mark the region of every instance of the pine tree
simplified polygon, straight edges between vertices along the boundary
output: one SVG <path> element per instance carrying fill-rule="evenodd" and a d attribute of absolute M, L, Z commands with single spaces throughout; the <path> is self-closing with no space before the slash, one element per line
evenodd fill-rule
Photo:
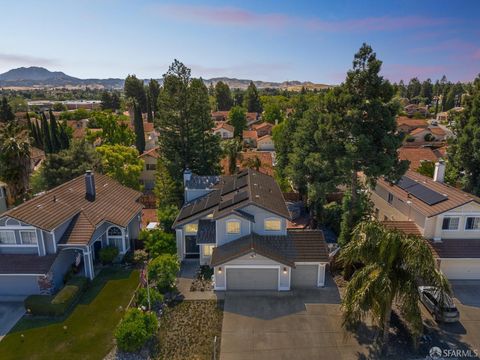
<path fill-rule="evenodd" d="M 135 141 L 135 145 L 139 153 L 142 154 L 145 150 L 145 137 L 143 121 L 141 110 L 139 105 L 135 102 L 134 105 L 134 130 L 136 138 Z"/>
<path fill-rule="evenodd" d="M 160 91 L 160 86 L 157 80 L 153 79 L 151 79 L 148 85 L 148 93 L 150 98 L 151 106 L 151 110 L 153 114 L 153 117 L 155 117 L 158 110 L 158 98 Z"/>
<path fill-rule="evenodd" d="M 50 126 L 50 132 L 52 148 L 52 153 L 56 153 L 62 149 L 60 142 L 60 133 L 58 128 L 58 124 L 54 115 L 51 109 L 49 110 Z"/>
<path fill-rule="evenodd" d="M 152 106 L 152 102 L 150 94 L 147 93 L 147 121 L 150 123 L 154 122 L 153 121 Z"/>
<path fill-rule="evenodd" d="M 216 83 L 215 88 L 215 92 L 214 90 L 215 95 L 217 110 L 220 111 L 229 111 L 231 108 L 233 104 L 233 100 L 231 94 L 228 84 L 224 83 L 220 81 Z"/>
<path fill-rule="evenodd" d="M 70 138 L 67 132 L 67 124 L 65 120 L 60 126 L 59 141 L 60 139 L 61 148 L 62 150 L 67 149 L 69 148 L 70 144 Z"/>
<path fill-rule="evenodd" d="M 15 115 L 13 112 L 11 107 L 8 102 L 7 98 L 4 95 L 0 104 L 0 122 L 7 122 L 15 120 Z"/>
<path fill-rule="evenodd" d="M 228 115 L 228 118 L 230 123 L 234 128 L 234 137 L 242 139 L 243 131 L 247 128 L 247 124 L 246 111 L 243 107 L 238 106 L 234 106 L 230 111 Z"/>
<path fill-rule="evenodd" d="M 253 81 L 251 81 L 245 93 L 243 100 L 244 107 L 246 108 L 248 112 L 254 112 L 261 113 L 262 111 L 262 107 L 260 99 L 258 93 L 258 91 Z"/>
<path fill-rule="evenodd" d="M 143 81 L 139 79 L 134 75 L 128 75 L 125 80 L 124 89 L 125 97 L 128 99 L 134 99 L 139 106 L 142 113 L 146 111 L 147 104 L 147 100 L 144 86 Z"/>

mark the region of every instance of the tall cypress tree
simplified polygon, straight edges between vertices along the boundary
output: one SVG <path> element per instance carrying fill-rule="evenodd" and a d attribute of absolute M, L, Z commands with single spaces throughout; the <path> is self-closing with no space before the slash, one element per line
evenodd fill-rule
<path fill-rule="evenodd" d="M 70 139 L 67 132 L 67 124 L 65 120 L 64 122 L 60 124 L 59 141 L 60 139 L 61 148 L 62 150 L 67 149 L 69 148 L 70 144 Z"/>
<path fill-rule="evenodd" d="M 7 122 L 15 120 L 15 116 L 8 102 L 7 98 L 3 95 L 0 105 L 0 122 Z"/>
<path fill-rule="evenodd" d="M 135 145 L 139 153 L 142 154 L 145 150 L 145 136 L 143 122 L 142 114 L 140 106 L 135 102 L 134 103 L 134 131 L 136 136 Z"/>
<path fill-rule="evenodd" d="M 153 79 L 151 79 L 148 86 L 148 93 L 150 97 L 151 106 L 151 110 L 153 114 L 153 117 L 155 117 L 158 110 L 158 99 L 160 91 L 160 86 L 157 80 Z"/>
<path fill-rule="evenodd" d="M 153 122 L 152 105 L 152 101 L 151 97 L 149 93 L 147 93 L 147 120 L 150 124 L 151 123 Z"/>
<path fill-rule="evenodd" d="M 255 112 L 260 113 L 262 112 L 262 108 L 260 100 L 258 93 L 258 91 L 253 81 L 251 81 L 245 93 L 243 101 L 244 102 L 244 106 L 247 110 L 249 112 Z"/>
<path fill-rule="evenodd" d="M 44 148 L 44 152 L 48 154 L 54 152 L 53 149 L 51 138 L 50 127 L 45 114 L 44 112 L 41 113 L 42 119 L 42 129 L 41 129 L 43 140 Z"/>
<path fill-rule="evenodd" d="M 62 147 L 60 141 L 60 135 L 57 121 L 51 109 L 49 110 L 50 124 L 51 141 L 52 147 L 52 152 L 56 153 L 56 152 L 60 151 Z"/>

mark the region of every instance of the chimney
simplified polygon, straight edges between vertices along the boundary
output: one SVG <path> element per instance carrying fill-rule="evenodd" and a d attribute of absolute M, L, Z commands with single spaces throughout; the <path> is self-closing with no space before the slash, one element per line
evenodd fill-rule
<path fill-rule="evenodd" d="M 184 170 L 183 177 L 184 187 L 186 187 L 187 183 L 191 178 L 192 177 L 192 173 L 190 169 L 188 167 Z"/>
<path fill-rule="evenodd" d="M 443 183 L 444 182 L 445 172 L 445 167 L 446 169 L 445 163 L 441 158 L 439 161 L 435 163 L 435 167 L 433 180 L 437 182 Z"/>
<path fill-rule="evenodd" d="M 85 196 L 87 200 L 92 201 L 96 200 L 95 199 L 96 193 L 95 186 L 94 175 L 91 170 L 87 170 L 85 176 L 85 184 L 86 192 Z"/>

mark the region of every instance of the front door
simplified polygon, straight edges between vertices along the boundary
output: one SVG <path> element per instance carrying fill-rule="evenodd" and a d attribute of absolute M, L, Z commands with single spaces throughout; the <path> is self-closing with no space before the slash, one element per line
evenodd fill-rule
<path fill-rule="evenodd" d="M 185 256 L 188 258 L 198 258 L 199 256 L 199 245 L 197 245 L 196 240 L 196 236 L 185 236 Z"/>
<path fill-rule="evenodd" d="M 95 260 L 99 260 L 100 251 L 102 247 L 102 242 L 100 241 L 96 241 L 94 244 L 94 252 Z"/>

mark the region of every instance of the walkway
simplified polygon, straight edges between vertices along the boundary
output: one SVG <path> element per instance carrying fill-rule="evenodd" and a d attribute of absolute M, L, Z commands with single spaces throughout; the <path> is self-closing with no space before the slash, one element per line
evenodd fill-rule
<path fill-rule="evenodd" d="M 219 297 L 214 291 L 191 291 L 190 289 L 193 281 L 199 268 L 199 259 L 185 259 L 181 264 L 181 268 L 180 273 L 177 279 L 177 288 L 182 295 L 183 295 L 185 300 L 216 300 L 224 297 L 222 293 Z"/>

